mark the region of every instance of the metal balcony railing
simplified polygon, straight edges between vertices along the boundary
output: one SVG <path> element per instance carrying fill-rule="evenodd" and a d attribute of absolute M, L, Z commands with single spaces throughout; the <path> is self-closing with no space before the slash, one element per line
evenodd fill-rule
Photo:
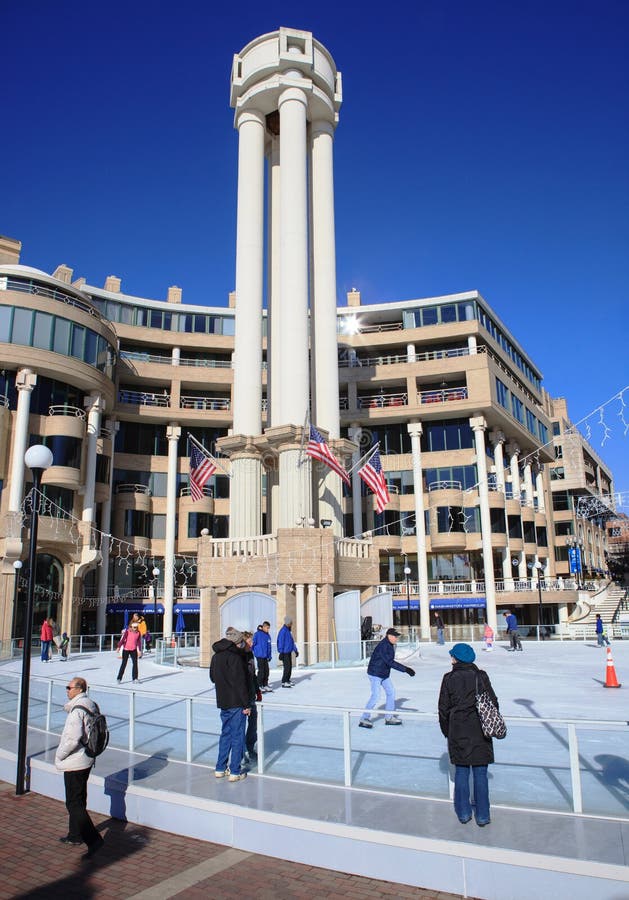
<path fill-rule="evenodd" d="M 149 487 L 142 484 L 123 483 L 115 486 L 115 494 L 126 494 L 130 493 L 137 494 L 141 494 L 151 496 L 151 491 Z"/>
<path fill-rule="evenodd" d="M 214 497 L 214 488 L 207 484 L 202 487 L 202 492 L 205 497 L 212 498 Z M 183 486 L 180 490 L 179 497 L 187 497 L 191 496 L 191 491 L 190 486 Z"/>
<path fill-rule="evenodd" d="M 456 388 L 450 388 L 417 392 L 417 397 L 420 404 L 439 403 L 460 400 L 464 400 L 468 398 L 468 391 L 467 387 L 458 387 Z"/>
<path fill-rule="evenodd" d="M 166 393 L 161 394 L 149 392 L 129 390 L 124 389 L 119 391 L 118 397 L 119 402 L 132 405 L 137 405 L 152 406 L 166 408 L 170 407 L 170 395 Z"/>
<path fill-rule="evenodd" d="M 182 409 L 201 410 L 230 410 L 231 406 L 231 401 L 227 398 L 215 398 L 188 396 L 182 396 L 180 399 L 180 406 Z"/>
<path fill-rule="evenodd" d="M 51 416 L 69 416 L 85 420 L 86 417 L 85 410 L 79 408 L 68 404 L 61 404 L 57 405 L 50 405 L 48 413 Z"/>
<path fill-rule="evenodd" d="M 406 393 L 385 394 L 381 393 L 380 394 L 363 396 L 358 398 L 358 407 L 362 409 L 393 407 L 402 406 L 406 405 L 408 397 Z"/>

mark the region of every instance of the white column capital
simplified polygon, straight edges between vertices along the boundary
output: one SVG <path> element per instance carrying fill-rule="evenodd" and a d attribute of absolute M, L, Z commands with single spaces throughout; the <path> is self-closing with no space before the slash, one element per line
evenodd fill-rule
<path fill-rule="evenodd" d="M 23 368 L 18 371 L 16 375 L 16 379 L 15 383 L 17 391 L 25 391 L 32 392 L 37 383 L 37 374 L 28 368 Z"/>
<path fill-rule="evenodd" d="M 239 131 L 242 125 L 252 123 L 260 125 L 265 129 L 266 123 L 265 117 L 262 113 L 255 110 L 247 109 L 240 112 L 237 117 L 236 127 Z"/>
<path fill-rule="evenodd" d="M 97 412 L 104 413 L 106 408 L 105 400 L 100 392 L 93 392 L 83 398 L 83 406 L 88 412 Z"/>
<path fill-rule="evenodd" d="M 477 416 L 475 417 L 470 417 L 469 422 L 471 428 L 475 431 L 485 431 L 487 428 L 487 422 L 484 416 Z"/>
<path fill-rule="evenodd" d="M 503 431 L 499 430 L 492 430 L 489 434 L 490 439 L 494 445 L 499 444 L 504 444 L 506 441 L 506 437 Z"/>
<path fill-rule="evenodd" d="M 181 435 L 181 427 L 171 423 L 167 426 L 166 431 L 166 436 L 169 441 L 177 441 Z"/>
<path fill-rule="evenodd" d="M 412 438 L 414 436 L 421 437 L 423 433 L 423 428 L 421 422 L 412 422 L 407 424 L 407 431 Z"/>
<path fill-rule="evenodd" d="M 519 456 L 520 452 L 520 448 L 517 443 L 511 442 L 506 447 L 508 453 L 512 456 Z"/>
<path fill-rule="evenodd" d="M 323 134 L 333 137 L 335 129 L 333 124 L 327 120 L 319 119 L 320 120 L 313 121 L 311 125 L 311 135 L 313 139 Z"/>
<path fill-rule="evenodd" d="M 308 98 L 306 94 L 302 89 L 294 87 L 284 89 L 280 95 L 278 101 L 278 110 L 280 110 L 283 104 L 289 101 L 296 101 L 302 103 L 306 108 L 308 104 Z"/>

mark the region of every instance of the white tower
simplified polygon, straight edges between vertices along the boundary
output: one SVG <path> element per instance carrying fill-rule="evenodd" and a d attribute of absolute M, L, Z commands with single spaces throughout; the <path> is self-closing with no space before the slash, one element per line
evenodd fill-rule
<path fill-rule="evenodd" d="M 233 58 L 230 98 L 239 138 L 236 273 L 236 328 L 234 362 L 234 407 L 233 436 L 220 443 L 232 457 L 231 537 L 261 534 L 261 489 L 263 466 L 271 461 L 267 501 L 272 492 L 272 531 L 314 515 L 331 518 L 340 534 L 341 512 L 341 482 L 335 473 L 318 474 L 314 490 L 310 462 L 301 455 L 302 427 L 307 416 L 333 440 L 339 437 L 333 158 L 333 138 L 341 102 L 341 77 L 329 52 L 308 32 L 282 28 L 255 39 Z M 267 373 L 268 427 L 262 436 L 262 347 L 265 234 L 267 243 Z M 265 216 L 265 159 L 267 164 Z"/>

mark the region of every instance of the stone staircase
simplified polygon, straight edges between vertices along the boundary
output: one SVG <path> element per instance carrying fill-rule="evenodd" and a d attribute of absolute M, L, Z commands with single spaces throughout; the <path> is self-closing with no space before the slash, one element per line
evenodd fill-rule
<path fill-rule="evenodd" d="M 590 608 L 590 612 L 577 620 L 572 619 L 571 624 L 584 625 L 594 625 L 596 618 L 596 613 L 600 614 L 602 621 L 607 625 L 611 624 L 614 615 L 621 601 L 624 597 L 626 592 L 626 588 L 619 588 L 615 586 L 610 586 L 607 590 L 587 601 Z"/>

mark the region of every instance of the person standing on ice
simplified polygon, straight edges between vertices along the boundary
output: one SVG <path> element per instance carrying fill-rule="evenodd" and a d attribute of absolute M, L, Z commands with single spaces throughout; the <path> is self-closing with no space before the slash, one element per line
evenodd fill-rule
<path fill-rule="evenodd" d="M 394 714 L 395 708 L 395 689 L 389 674 L 392 668 L 405 673 L 413 677 L 416 670 L 395 661 L 395 649 L 400 633 L 393 628 L 389 628 L 385 636 L 376 646 L 370 659 L 367 672 L 371 687 L 371 694 L 366 706 L 366 710 L 373 709 L 379 698 L 381 688 L 385 693 L 385 725 L 402 725 L 402 720 Z M 364 712 L 358 726 L 370 729 L 374 726 L 368 712 Z"/>

